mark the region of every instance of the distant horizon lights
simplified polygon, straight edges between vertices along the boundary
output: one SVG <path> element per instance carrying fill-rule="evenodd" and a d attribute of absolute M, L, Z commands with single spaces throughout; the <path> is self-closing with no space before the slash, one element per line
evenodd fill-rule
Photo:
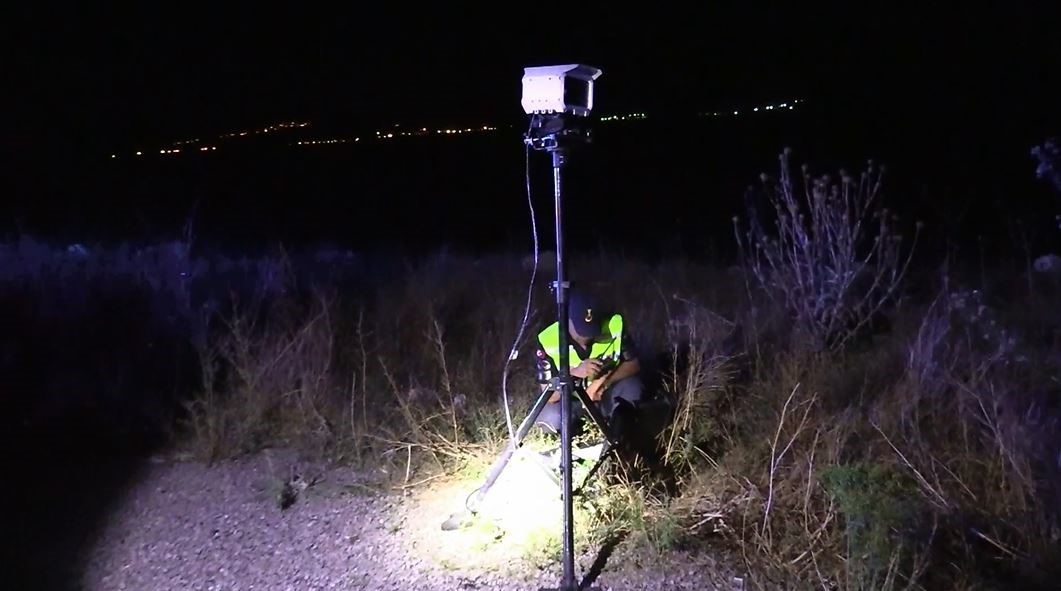
<path fill-rule="evenodd" d="M 445 135 L 449 136 L 496 131 L 499 127 L 487 124 L 475 127 L 430 129 L 423 127 L 409 131 L 375 131 L 375 140 L 386 140 L 398 137 L 410 137 L 436 135 Z M 218 139 L 229 139 L 286 130 L 295 130 L 311 126 L 311 121 L 289 121 L 250 130 L 228 132 L 218 135 Z M 294 146 L 321 146 L 360 142 L 360 136 L 349 138 L 303 139 L 288 144 Z M 754 113 L 779 110 L 793 110 L 796 104 L 804 103 L 806 99 L 794 99 L 790 101 L 751 107 L 750 111 Z M 647 114 L 643 112 L 607 115 L 599 118 L 600 122 L 634 121 L 647 119 Z M 181 153 L 181 149 L 174 146 L 184 146 L 201 142 L 200 138 L 176 141 L 159 150 L 159 154 L 170 155 Z M 697 113 L 701 117 L 741 116 L 741 109 L 735 109 L 731 112 L 715 111 Z M 217 151 L 217 146 L 205 145 L 199 147 L 199 153 Z M 143 156 L 143 151 L 137 150 L 135 156 Z M 111 159 L 117 159 L 119 154 L 110 154 Z M 395 129 L 400 128 L 400 124 L 394 124 Z"/>
<path fill-rule="evenodd" d="M 791 101 L 782 102 L 778 104 L 771 104 L 755 106 L 750 109 L 751 113 L 756 113 L 764 111 L 787 110 L 794 110 L 796 104 L 806 102 L 806 99 L 795 99 Z M 735 109 L 731 112 L 727 111 L 722 111 L 703 112 L 698 115 L 704 117 L 741 116 L 741 109 Z"/>

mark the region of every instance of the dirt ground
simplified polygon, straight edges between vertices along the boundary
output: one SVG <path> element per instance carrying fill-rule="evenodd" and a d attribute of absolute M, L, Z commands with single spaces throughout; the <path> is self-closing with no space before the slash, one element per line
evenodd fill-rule
<path fill-rule="evenodd" d="M 209 466 L 198 462 L 155 458 L 140 480 L 126 491 L 88 551 L 82 587 L 89 590 L 297 590 L 315 589 L 518 590 L 557 586 L 562 572 L 555 555 L 561 518 L 559 498 L 540 470 L 515 458 L 491 491 L 474 526 L 456 531 L 442 531 L 441 524 L 479 483 L 467 480 L 435 478 L 425 482 L 380 488 L 377 476 L 346 468 L 323 469 L 300 462 L 292 452 L 269 450 L 252 457 Z M 703 590 L 739 588 L 732 573 L 707 554 L 674 551 L 661 556 L 621 541 L 613 548 L 579 548 L 575 569 L 579 579 L 605 590 Z"/>

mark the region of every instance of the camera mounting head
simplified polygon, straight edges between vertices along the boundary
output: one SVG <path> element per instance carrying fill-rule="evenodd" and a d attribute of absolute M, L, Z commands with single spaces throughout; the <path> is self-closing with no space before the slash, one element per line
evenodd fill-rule
<path fill-rule="evenodd" d="M 534 149 L 555 152 L 577 143 L 589 143 L 591 139 L 587 119 L 593 108 L 593 83 L 603 73 L 599 68 L 579 64 L 556 65 L 524 68 L 522 105 L 525 112 L 531 116 L 529 128 L 524 137 L 525 143 Z"/>
<path fill-rule="evenodd" d="M 521 104 L 526 114 L 549 114 L 568 113 L 583 117 L 589 115 L 593 107 L 593 82 L 603 73 L 600 69 L 590 66 L 577 64 L 531 67 L 525 68 L 522 81 L 523 91 Z"/>
<path fill-rule="evenodd" d="M 590 129 L 583 118 L 564 113 L 557 114 L 535 114 L 531 115 L 530 125 L 524 137 L 524 142 L 535 150 L 554 151 L 570 147 L 574 144 L 590 143 L 592 139 Z"/>

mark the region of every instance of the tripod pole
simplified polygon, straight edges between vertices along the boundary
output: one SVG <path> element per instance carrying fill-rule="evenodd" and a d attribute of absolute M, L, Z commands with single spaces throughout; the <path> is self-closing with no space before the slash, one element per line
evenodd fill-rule
<path fill-rule="evenodd" d="M 560 591 L 576 591 L 577 587 L 574 571 L 574 530 L 573 526 L 571 412 L 572 385 L 569 370 L 568 319 L 568 311 L 563 253 L 561 169 L 566 160 L 566 155 L 561 148 L 557 147 L 551 150 L 553 168 L 557 280 L 556 285 L 556 298 L 559 327 L 559 372 L 561 391 L 561 457 L 562 479 L 563 523 L 562 558 L 563 566 L 563 574 Z"/>

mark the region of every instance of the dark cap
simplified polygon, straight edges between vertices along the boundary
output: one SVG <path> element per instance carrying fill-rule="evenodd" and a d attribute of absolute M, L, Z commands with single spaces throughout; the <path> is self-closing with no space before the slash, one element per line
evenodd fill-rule
<path fill-rule="evenodd" d="M 596 338 L 602 333 L 603 312 L 599 307 L 598 303 L 592 295 L 577 289 L 572 289 L 569 295 L 569 318 L 576 332 L 581 336 L 587 338 Z"/>

